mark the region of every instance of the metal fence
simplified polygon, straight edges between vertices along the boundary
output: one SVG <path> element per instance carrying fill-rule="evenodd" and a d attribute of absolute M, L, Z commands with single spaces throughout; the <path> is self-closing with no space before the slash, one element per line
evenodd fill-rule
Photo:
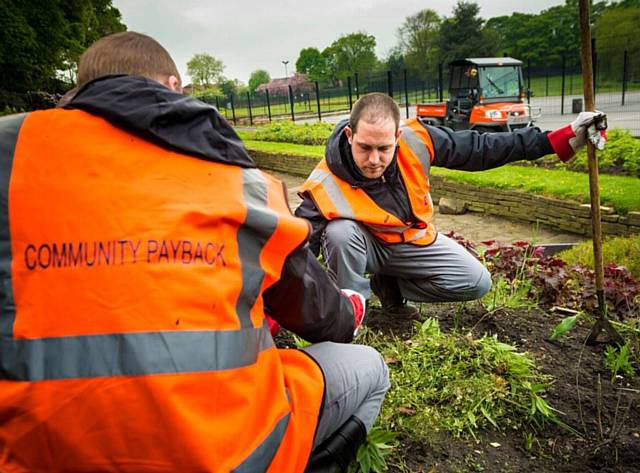
<path fill-rule="evenodd" d="M 419 77 L 407 70 L 370 73 L 356 73 L 339 81 L 333 86 L 323 85 L 317 82 L 301 87 L 289 87 L 277 93 L 261 92 L 239 96 L 202 97 L 204 100 L 216 106 L 227 119 L 235 124 L 253 125 L 278 119 L 305 120 L 322 120 L 332 115 L 348 113 L 357 99 L 366 92 L 385 92 L 397 101 L 406 117 L 415 116 L 415 104 L 447 100 L 448 68 L 443 63 L 434 68 L 437 72 Z M 629 129 L 634 136 L 640 136 L 640 51 L 599 50 L 594 55 L 594 78 L 596 107 L 608 114 L 610 126 Z M 566 57 L 547 67 L 531 67 L 526 60 L 523 65 L 524 88 L 528 90 L 527 99 L 532 107 L 540 110 L 542 123 L 549 128 L 566 123 L 569 115 L 582 111 L 582 77 L 579 57 Z"/>

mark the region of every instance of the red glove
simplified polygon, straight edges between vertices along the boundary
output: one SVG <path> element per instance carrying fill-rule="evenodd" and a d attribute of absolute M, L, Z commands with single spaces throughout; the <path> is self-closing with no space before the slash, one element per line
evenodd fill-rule
<path fill-rule="evenodd" d="M 347 297 L 351 303 L 353 308 L 354 318 L 354 336 L 356 335 L 363 321 L 365 314 L 365 310 L 366 304 L 365 298 L 359 293 L 355 291 L 347 289 L 341 289 L 341 293 Z"/>
<path fill-rule="evenodd" d="M 601 112 L 581 112 L 571 124 L 548 133 L 547 137 L 554 150 L 560 159 L 565 162 L 571 159 L 580 149 L 586 145 L 588 138 L 598 149 L 603 150 L 607 139 L 606 132 L 606 115 Z"/>
<path fill-rule="evenodd" d="M 266 314 L 265 316 L 271 336 L 274 337 L 279 333 L 280 327 L 279 323 Z"/>

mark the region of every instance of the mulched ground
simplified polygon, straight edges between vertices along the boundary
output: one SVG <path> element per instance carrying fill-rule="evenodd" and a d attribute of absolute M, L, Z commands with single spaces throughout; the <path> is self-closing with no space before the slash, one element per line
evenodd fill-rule
<path fill-rule="evenodd" d="M 549 314 L 540 310 L 529 311 L 521 310 L 500 311 L 488 314 L 478 302 L 468 304 L 457 323 L 467 330 L 473 328 L 475 335 L 480 336 L 484 333 L 497 334 L 500 339 L 534 355 L 543 372 L 555 379 L 545 398 L 555 408 L 565 414 L 559 417 L 566 423 L 582 433 L 580 437 L 554 425 L 548 425 L 543 431 L 535 433 L 535 441 L 529 452 L 524 449 L 524 432 L 488 432 L 480 436 L 477 443 L 472 439 L 462 442 L 443 434 L 427 443 L 400 437 L 399 445 L 390 461 L 390 471 L 433 472 L 640 472 L 640 378 L 618 380 L 612 384 L 610 372 L 603 367 L 605 345 L 585 346 L 584 341 L 590 329 L 583 325 L 575 328 L 559 341 L 547 340 L 553 328 L 564 316 L 558 314 Z M 410 337 L 415 321 L 393 319 L 373 309 L 366 319 L 366 326 L 387 335 Z M 456 304 L 423 304 L 421 318 L 437 317 L 443 330 L 453 329 Z M 501 444 L 497 447 L 490 446 L 491 442 Z"/>

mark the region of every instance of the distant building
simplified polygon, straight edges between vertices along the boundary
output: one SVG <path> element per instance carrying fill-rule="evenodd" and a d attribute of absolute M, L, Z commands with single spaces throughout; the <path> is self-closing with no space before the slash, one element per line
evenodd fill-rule
<path fill-rule="evenodd" d="M 288 86 L 290 85 L 294 94 L 296 95 L 301 94 L 308 94 L 312 92 L 315 87 L 313 83 L 309 81 L 306 74 L 294 73 L 292 76 L 284 78 L 277 78 L 273 79 L 268 83 L 259 85 L 255 91 L 264 93 L 267 89 L 270 95 L 279 96 L 288 96 Z"/>

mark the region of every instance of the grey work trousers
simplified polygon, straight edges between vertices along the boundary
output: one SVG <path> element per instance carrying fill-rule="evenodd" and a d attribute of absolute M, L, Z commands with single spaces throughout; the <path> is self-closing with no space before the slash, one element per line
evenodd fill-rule
<path fill-rule="evenodd" d="M 431 245 L 421 246 L 406 244 L 383 244 L 377 239 L 360 223 L 345 219 L 337 219 L 329 222 L 322 237 L 323 252 L 329 269 L 329 273 L 339 287 L 354 290 L 362 294 L 366 299 L 370 298 L 371 292 L 368 278 L 364 273 L 379 273 L 396 277 L 403 297 L 410 301 L 429 302 L 463 301 L 480 298 L 491 289 L 491 277 L 485 267 L 465 248 L 446 236 L 438 234 L 436 239 Z"/>
<path fill-rule="evenodd" d="M 379 352 L 369 346 L 350 344 L 341 344 L 329 342 L 322 342 L 301 349 L 315 360 L 322 370 L 325 380 L 325 391 L 324 402 L 314 440 L 313 449 L 318 446 L 338 429 L 352 416 L 356 416 L 365 426 L 368 433 L 378 416 L 385 395 L 390 386 L 387 366 Z"/>

